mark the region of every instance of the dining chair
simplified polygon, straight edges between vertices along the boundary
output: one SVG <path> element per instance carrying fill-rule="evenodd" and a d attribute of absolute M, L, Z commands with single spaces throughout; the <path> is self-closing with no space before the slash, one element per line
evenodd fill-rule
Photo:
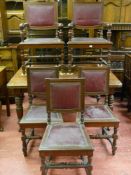
<path fill-rule="evenodd" d="M 89 136 L 93 139 L 104 139 L 108 140 L 111 145 L 112 149 L 112 154 L 115 155 L 117 147 L 116 144 L 116 142 L 118 138 L 118 133 L 117 133 L 119 125 L 119 120 L 116 116 L 114 112 L 112 111 L 111 110 L 108 105 L 109 85 L 109 74 L 110 70 L 109 67 L 105 66 L 100 66 L 102 67 L 85 67 L 81 69 L 81 73 L 80 73 L 82 78 L 85 78 L 85 97 L 91 97 L 96 96 L 100 95 L 98 96 L 102 98 L 98 100 L 100 101 L 86 99 L 85 106 L 84 119 L 84 123 L 86 127 L 91 127 L 102 128 L 102 132 L 100 133 L 92 134 Z"/>
<path fill-rule="evenodd" d="M 22 141 L 22 147 L 24 156 L 27 156 L 27 146 L 30 140 L 37 139 L 37 138 L 40 139 L 42 134 L 40 135 L 36 135 L 35 132 L 34 128 L 45 128 L 46 124 L 47 126 L 47 121 L 46 102 L 46 88 L 45 79 L 48 78 L 54 78 L 58 77 L 58 69 L 55 67 L 46 67 L 42 66 L 40 67 L 34 66 L 36 67 L 28 67 L 27 72 L 27 84 L 28 90 L 29 104 L 29 108 L 28 108 L 26 113 L 23 116 L 19 122 L 19 124 L 22 136 L 21 135 Z M 60 117 L 54 114 L 52 114 L 51 113 L 53 122 L 61 122 L 62 120 Z"/>
<path fill-rule="evenodd" d="M 75 0 L 73 3 L 73 15 L 71 23 L 68 24 L 69 29 L 68 36 L 69 40 L 68 44 L 69 50 L 69 56 L 68 54 L 69 59 L 69 63 L 71 64 L 79 62 L 84 63 L 93 63 L 100 62 L 106 64 L 109 62 L 107 53 L 103 55 L 102 50 L 106 49 L 106 50 L 110 49 L 112 44 L 110 40 L 111 34 L 111 30 L 109 29 L 109 25 L 103 22 L 103 2 L 88 2 Z M 103 30 L 106 25 L 107 31 L 107 33 L 106 37 L 103 33 Z"/>
<path fill-rule="evenodd" d="M 58 63 L 63 62 L 63 52 L 64 44 L 63 39 L 62 41 L 63 36 L 62 32 L 63 24 L 58 22 L 58 2 L 54 1 L 44 1 L 38 0 L 32 1 L 28 0 L 30 1 L 24 1 L 23 3 L 25 19 L 25 22 L 20 24 L 21 43 L 20 41 L 19 46 L 21 53 L 21 60 L 23 64 L 22 63 L 23 66 L 29 64 L 29 63 L 34 64 L 38 62 L 42 63 L 40 64 L 47 63 L 55 63 L 60 64 Z"/>
<path fill-rule="evenodd" d="M 92 164 L 93 148 L 88 135 L 83 124 L 84 101 L 84 79 L 46 79 L 47 95 L 47 106 L 48 120 L 48 124 L 44 134 L 39 148 L 39 152 L 41 160 L 41 167 L 42 175 L 45 175 L 49 169 L 80 168 L 85 168 L 87 175 L 92 174 Z M 63 117 L 64 123 L 52 123 L 52 118 L 51 114 L 52 112 Z M 59 162 L 55 159 L 62 156 L 73 157 L 77 160 L 73 162 L 66 162 L 66 160 Z M 74 114 L 74 118 L 78 112 L 81 119 L 80 125 L 74 121 L 70 121 L 71 114 Z"/>

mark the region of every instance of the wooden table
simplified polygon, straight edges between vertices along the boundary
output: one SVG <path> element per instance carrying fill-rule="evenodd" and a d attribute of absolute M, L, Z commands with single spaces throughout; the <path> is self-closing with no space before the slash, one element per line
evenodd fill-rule
<path fill-rule="evenodd" d="M 6 84 L 7 82 L 6 71 L 6 67 L 4 66 L 0 66 L 0 85 L 1 93 L 4 93 L 1 95 L 4 95 L 6 104 L 7 116 L 10 116 L 10 110 L 9 101 L 7 88 Z M 0 117 L 0 130 L 4 129 L 2 128 L 1 119 L 1 114 Z M 1 109 L 1 103 L 0 105 L 0 111 Z"/>
<path fill-rule="evenodd" d="M 22 68 L 20 68 L 8 83 L 7 86 L 8 88 L 16 90 L 15 91 L 15 96 L 16 110 L 19 121 L 23 115 L 23 93 L 27 91 L 27 79 L 26 75 L 23 75 L 22 70 Z M 121 88 L 122 86 L 122 84 L 118 78 L 111 72 L 110 73 L 109 88 L 110 88 L 109 101 L 109 105 L 112 109 L 113 107 L 114 93 L 117 88 Z M 72 76 L 65 74 L 63 74 L 65 75 L 60 74 L 60 77 L 67 78 Z"/>

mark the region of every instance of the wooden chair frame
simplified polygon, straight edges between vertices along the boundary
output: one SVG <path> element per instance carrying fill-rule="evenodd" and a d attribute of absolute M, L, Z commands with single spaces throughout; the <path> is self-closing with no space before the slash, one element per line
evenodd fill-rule
<path fill-rule="evenodd" d="M 21 58 L 23 74 L 25 74 L 25 69 L 26 65 L 34 64 L 38 64 L 38 63 L 40 59 L 41 64 L 43 64 L 48 61 L 48 63 L 51 62 L 59 64 L 61 61 L 63 64 L 64 54 L 64 48 L 63 35 L 62 31 L 63 25 L 62 23 L 58 23 L 58 5 L 56 1 L 52 2 L 32 1 L 24 1 L 23 4 L 24 4 L 25 16 L 26 21 L 25 22 L 20 24 L 20 29 L 21 41 L 19 44 L 19 46 L 21 54 Z M 32 12 L 37 10 L 37 13 L 32 14 Z"/>
<path fill-rule="evenodd" d="M 22 118 L 19 123 L 20 128 L 22 135 L 23 152 L 24 156 L 27 156 L 27 146 L 30 140 L 35 139 L 41 139 L 41 136 L 39 135 L 35 135 L 34 128 L 44 128 L 47 124 L 47 117 L 46 106 L 46 102 L 43 102 L 41 99 L 40 103 L 33 102 L 36 97 L 44 98 L 46 101 L 46 92 L 44 92 L 44 88 L 43 87 L 38 91 L 37 92 L 37 88 L 41 88 L 38 86 L 41 86 L 45 84 L 44 82 L 45 78 L 54 77 L 54 78 L 58 77 L 58 69 L 55 67 L 29 67 L 27 70 L 27 80 L 28 88 L 29 104 L 29 108 L 26 113 Z M 33 78 L 31 79 L 32 74 L 35 74 L 39 79 L 39 75 L 42 74 L 47 76 L 44 77 L 43 75 L 41 82 L 35 82 L 35 84 L 39 87 L 36 87 L 33 91 L 32 88 L 32 83 L 36 80 Z M 53 122 L 61 122 L 62 120 L 60 117 L 54 114 L 52 114 L 53 116 Z M 31 128 L 31 132 L 26 132 L 26 128 L 27 129 Z M 36 74 L 37 72 L 37 76 Z"/>
<path fill-rule="evenodd" d="M 75 59 L 78 60 L 76 59 L 80 60 L 81 63 L 96 63 L 109 64 L 109 55 L 103 55 L 102 53 L 102 49 L 110 49 L 112 44 L 111 44 L 110 40 L 111 38 L 111 34 L 110 25 L 102 22 L 103 8 L 103 2 L 86 2 L 74 1 L 73 9 L 74 13 L 76 9 L 76 6 L 79 6 L 81 9 L 82 5 L 85 9 L 85 7 L 89 8 L 90 6 L 92 7 L 92 11 L 94 11 L 93 7 L 98 9 L 98 14 L 99 12 L 100 19 L 98 18 L 95 25 L 95 20 L 93 23 L 94 18 L 90 21 L 83 19 L 82 19 L 81 15 L 78 19 L 80 23 L 77 24 L 75 15 L 73 15 L 73 18 L 71 23 L 69 23 L 68 28 L 69 26 L 68 36 L 69 40 L 68 44 L 69 50 L 68 58 L 69 56 L 69 64 L 73 64 Z M 105 25 L 107 29 L 107 39 L 104 39 L 103 36 L 103 29 Z M 80 34 L 77 36 L 75 36 L 75 30 L 81 31 L 85 34 Z M 89 16 L 90 16 L 89 19 L 91 18 L 92 15 L 90 14 L 85 14 Z M 87 25 L 81 22 L 85 20 L 85 23 L 88 22 Z M 87 37 L 87 30 L 89 34 L 89 37 Z M 79 9 L 79 14 L 82 10 Z M 87 8 L 86 12 L 90 11 Z M 78 51 L 74 49 L 81 49 L 79 50 Z M 95 36 L 95 31 L 97 31 L 96 34 Z M 76 52 L 74 55 L 74 51 Z M 78 55 L 79 52 L 79 57 Z"/>
<path fill-rule="evenodd" d="M 65 112 L 67 113 L 78 112 L 80 116 L 81 120 L 81 123 L 83 123 L 83 116 L 82 114 L 84 110 L 84 79 L 47 79 L 47 103 L 48 121 L 49 125 L 47 127 L 41 143 L 39 148 L 39 152 L 41 159 L 41 165 L 42 175 L 44 175 L 47 173 L 48 169 L 63 168 L 85 168 L 86 172 L 86 173 L 91 175 L 92 165 L 91 166 L 91 161 L 93 154 L 93 148 L 87 133 L 86 134 L 85 128 L 83 124 L 78 124 L 74 122 L 66 122 L 59 124 L 54 124 L 51 122 L 51 118 L 50 114 L 51 112 L 55 113 L 59 113 L 60 117 L 62 115 L 61 113 Z M 52 102 L 54 103 L 52 97 L 53 99 L 52 93 L 52 89 L 51 87 L 55 85 L 60 88 L 60 86 L 66 86 L 64 87 L 71 85 L 71 84 L 76 85 L 80 84 L 80 91 L 78 91 L 79 96 L 80 100 L 79 99 L 80 104 L 79 106 L 73 109 L 70 106 L 68 109 L 63 107 L 53 107 Z M 75 132 L 75 128 L 79 128 L 79 133 L 82 133 L 81 137 L 84 138 L 86 144 L 82 146 L 78 145 L 73 145 L 69 142 L 61 145 L 56 137 L 58 138 L 59 137 L 61 132 L 61 128 L 66 128 L 68 133 L 71 126 Z M 83 160 L 79 163 L 74 162 L 74 163 L 69 162 L 59 163 L 54 162 L 54 160 L 49 158 L 53 156 L 81 156 Z M 48 139 L 49 139 L 54 128 L 58 128 L 58 135 L 54 136 L 52 139 L 56 141 L 57 145 L 52 145 L 54 144 L 45 145 L 48 143 Z M 87 156 L 87 159 L 85 159 L 85 156 Z"/>
<path fill-rule="evenodd" d="M 116 146 L 116 142 L 118 138 L 117 132 L 119 125 L 119 121 L 113 113 L 108 106 L 108 102 L 109 86 L 109 73 L 110 71 L 108 67 L 102 66 L 104 67 L 93 68 L 95 67 L 85 68 L 81 69 L 81 77 L 84 78 L 83 72 L 95 72 L 95 75 L 97 75 L 97 72 L 103 72 L 105 75 L 105 87 L 103 91 L 95 91 L 97 92 L 91 91 L 87 91 L 87 90 L 85 87 L 86 91 L 85 94 L 89 96 L 105 96 L 105 99 L 104 104 L 98 104 L 100 103 L 92 104 L 85 104 L 85 110 L 88 109 L 93 106 L 93 108 L 100 109 L 101 109 L 107 112 L 105 113 L 110 116 L 109 118 L 100 116 L 102 117 L 97 118 L 97 116 L 93 118 L 94 117 L 86 117 L 86 112 L 84 115 L 84 123 L 86 127 L 101 127 L 102 129 L 102 133 L 94 135 L 91 134 L 90 137 L 93 139 L 107 139 L 110 143 L 112 147 L 112 154 L 115 155 L 117 147 Z M 109 127 L 113 128 L 113 133 L 109 132 L 110 131 Z M 85 81 L 87 81 L 87 77 L 85 77 Z M 97 112 L 96 115 L 98 115 Z M 95 83 L 97 83 L 96 81 Z"/>

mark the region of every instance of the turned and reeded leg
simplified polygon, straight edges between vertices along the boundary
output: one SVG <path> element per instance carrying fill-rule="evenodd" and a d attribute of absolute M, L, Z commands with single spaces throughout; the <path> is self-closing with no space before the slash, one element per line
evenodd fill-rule
<path fill-rule="evenodd" d="M 64 63 L 64 49 L 62 47 L 61 52 L 61 65 L 65 64 Z"/>
<path fill-rule="evenodd" d="M 113 109 L 114 96 L 113 94 L 110 94 L 108 98 L 109 98 L 108 103 L 109 106 L 112 111 Z"/>
<path fill-rule="evenodd" d="M 27 147 L 26 140 L 25 129 L 21 129 L 22 137 L 21 136 L 22 141 L 22 145 L 23 147 L 22 148 L 24 156 L 27 156 Z"/>
<path fill-rule="evenodd" d="M 22 118 L 23 114 L 23 104 L 22 106 L 23 102 L 23 94 L 20 94 L 15 97 L 16 109 L 18 120 L 19 122 L 21 118 Z"/>
<path fill-rule="evenodd" d="M 88 156 L 88 165 L 89 163 L 88 167 L 89 165 L 88 170 L 88 175 L 92 175 L 92 168 L 93 170 L 92 165 L 92 156 Z"/>
<path fill-rule="evenodd" d="M 68 48 L 68 62 L 69 68 L 73 63 L 73 59 L 72 52 L 72 48 Z"/>
<path fill-rule="evenodd" d="M 112 148 L 112 153 L 114 156 L 117 149 L 116 144 L 118 137 L 117 132 L 118 128 L 116 127 L 114 127 L 113 139 Z"/>
<path fill-rule="evenodd" d="M 42 156 L 41 161 L 41 175 L 46 175 L 47 174 L 47 170 L 45 164 L 46 158 L 43 158 Z"/>

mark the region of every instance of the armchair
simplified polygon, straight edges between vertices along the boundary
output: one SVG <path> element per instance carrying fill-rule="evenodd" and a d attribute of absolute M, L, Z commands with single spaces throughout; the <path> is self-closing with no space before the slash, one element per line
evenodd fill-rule
<path fill-rule="evenodd" d="M 101 58 L 108 60 L 107 55 L 103 55 L 102 53 L 102 49 L 110 49 L 112 44 L 110 40 L 111 35 L 111 31 L 108 24 L 107 36 L 107 40 L 103 38 L 103 28 L 105 24 L 102 22 L 103 12 L 103 3 L 101 2 L 79 2 L 75 1 L 73 5 L 73 17 L 72 22 L 68 25 L 69 29 L 68 38 L 69 36 L 68 48 L 69 46 L 69 63 L 72 64 L 76 60 L 90 62 L 91 60 L 94 61 L 98 61 L 103 59 Z M 73 49 L 81 50 L 80 54 L 78 56 L 78 52 L 74 54 Z"/>
<path fill-rule="evenodd" d="M 64 43 L 62 40 L 62 30 L 63 24 L 58 23 L 58 14 L 57 3 L 56 1 L 50 2 L 43 2 L 39 0 L 40 1 L 25 1 L 23 2 L 25 15 L 25 23 L 20 24 L 21 38 L 21 42 L 19 43 L 19 47 L 21 51 L 21 59 L 24 65 L 25 64 L 39 62 L 43 63 L 52 62 L 50 61 L 57 63 L 55 64 L 63 63 L 63 57 L 64 57 L 63 53 Z"/>

